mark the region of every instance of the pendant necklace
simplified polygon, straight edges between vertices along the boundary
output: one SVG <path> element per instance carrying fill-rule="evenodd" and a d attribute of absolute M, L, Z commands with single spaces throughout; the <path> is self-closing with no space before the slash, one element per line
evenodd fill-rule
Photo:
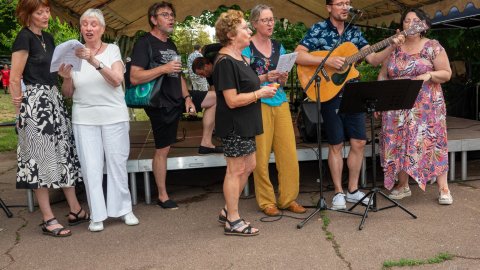
<path fill-rule="evenodd" d="M 44 40 L 43 34 L 40 35 L 41 39 L 39 37 L 36 33 L 35 35 L 40 42 L 45 52 L 46 52 L 46 44 Z"/>
<path fill-rule="evenodd" d="M 45 52 L 46 52 L 46 44 L 44 40 L 43 34 L 41 31 L 40 37 L 31 30 L 30 30 L 39 41 Z"/>

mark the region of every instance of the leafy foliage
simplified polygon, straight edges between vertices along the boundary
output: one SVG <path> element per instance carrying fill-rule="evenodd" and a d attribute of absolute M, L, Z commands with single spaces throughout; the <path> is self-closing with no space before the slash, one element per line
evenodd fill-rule
<path fill-rule="evenodd" d="M 2 4 L 0 6 L 0 41 L 2 52 L 10 54 L 11 47 L 18 33 L 22 28 L 22 27 L 17 21 L 15 17 L 15 11 L 18 1 L 19 0 L 13 0 L 9 1 L 2 1 Z M 54 36 L 55 44 L 59 44 L 65 41 L 72 39 L 79 39 L 80 35 L 79 31 L 71 26 L 65 22 L 61 22 L 58 17 L 54 18 L 51 18 L 49 22 L 49 27 L 45 30 Z"/>
<path fill-rule="evenodd" d="M 289 52 L 293 52 L 296 47 L 298 43 L 303 37 L 306 33 L 308 29 L 305 24 L 301 23 L 292 24 L 287 19 L 283 19 L 275 23 L 274 32 L 272 38 L 280 42 L 285 48 Z"/>
<path fill-rule="evenodd" d="M 203 25 L 207 25 L 213 27 L 214 27 L 215 23 L 220 15 L 220 14 L 229 10 L 229 9 L 240 10 L 242 9 L 237 5 L 233 5 L 229 7 L 222 5 L 212 12 L 210 11 L 205 11 L 198 17 L 199 19 L 199 23 Z"/>
<path fill-rule="evenodd" d="M 199 18 L 191 17 L 188 21 L 181 23 L 177 23 L 175 30 L 171 37 L 178 49 L 181 54 L 186 55 L 193 51 L 193 46 L 196 44 L 203 46 L 204 45 L 212 43 L 209 33 L 205 30 L 205 26 L 201 24 Z"/>

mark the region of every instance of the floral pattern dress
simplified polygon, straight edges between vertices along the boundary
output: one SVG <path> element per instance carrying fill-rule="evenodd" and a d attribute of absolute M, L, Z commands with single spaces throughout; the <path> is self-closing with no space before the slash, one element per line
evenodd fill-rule
<path fill-rule="evenodd" d="M 438 176 L 448 171 L 448 160 L 446 114 L 446 107 L 441 85 L 428 80 L 422 86 L 412 109 L 406 110 L 387 111 L 382 114 L 382 130 L 380 136 L 380 149 L 381 161 L 384 172 L 384 184 L 387 189 L 393 188 L 397 174 L 403 170 L 416 181 L 423 191 L 428 181 L 434 182 Z M 435 40 L 429 40 L 424 45 L 423 49 L 417 54 L 410 55 L 398 48 L 390 55 L 387 67 L 388 79 L 411 79 L 417 76 L 434 70 L 433 61 L 444 48 Z"/>

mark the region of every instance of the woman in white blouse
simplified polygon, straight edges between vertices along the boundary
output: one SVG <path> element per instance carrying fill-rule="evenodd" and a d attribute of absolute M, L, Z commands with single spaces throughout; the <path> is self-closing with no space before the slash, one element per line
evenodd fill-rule
<path fill-rule="evenodd" d="M 122 88 L 123 75 L 124 67 L 118 46 L 111 44 L 103 43 L 101 39 L 105 29 L 105 22 L 102 12 L 97 9 L 89 9 L 80 17 L 81 33 L 85 42 L 85 48 L 77 49 L 75 54 L 82 59 L 81 71 L 76 72 L 72 71 L 70 66 L 64 65 L 60 66 L 59 75 L 64 78 L 62 89 L 65 96 L 73 98 L 72 119 L 74 133 L 76 144 L 86 188 L 88 200 L 91 212 L 90 231 L 100 231 L 104 230 L 103 221 L 109 217 L 121 217 L 127 225 L 136 225 L 140 223 L 133 213 L 130 193 L 128 187 L 128 176 L 126 168 L 129 151 L 129 117 Z M 107 173 L 107 200 L 105 201 L 102 184 L 104 163 L 106 163 Z"/>

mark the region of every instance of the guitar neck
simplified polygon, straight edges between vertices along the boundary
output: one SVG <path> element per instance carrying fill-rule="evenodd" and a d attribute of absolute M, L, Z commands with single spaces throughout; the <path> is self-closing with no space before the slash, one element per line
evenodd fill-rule
<path fill-rule="evenodd" d="M 346 58 L 346 63 L 349 65 L 358 61 L 364 58 L 370 54 L 374 52 L 378 51 L 384 48 L 393 43 L 393 39 L 398 36 L 396 35 L 392 36 L 379 42 L 371 46 L 366 49 L 361 50 L 357 53 L 353 55 Z M 400 34 L 406 35 L 404 30 Z"/>

